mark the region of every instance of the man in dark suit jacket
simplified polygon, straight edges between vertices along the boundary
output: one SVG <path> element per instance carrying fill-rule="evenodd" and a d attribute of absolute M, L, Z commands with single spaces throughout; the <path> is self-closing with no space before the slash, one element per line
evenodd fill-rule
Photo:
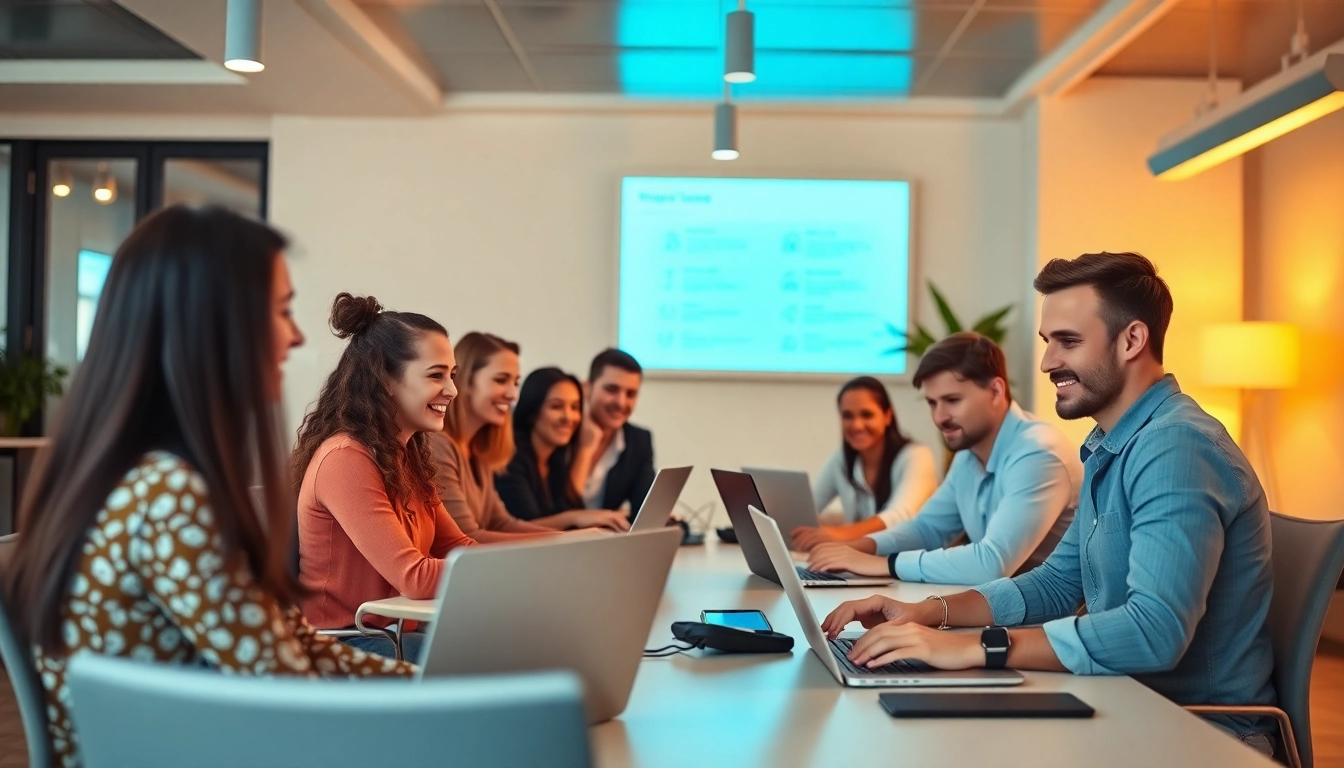
<path fill-rule="evenodd" d="M 642 381 L 642 369 L 632 356 L 617 349 L 606 349 L 592 360 L 588 378 L 583 387 L 586 406 L 579 448 L 575 459 L 576 473 L 586 478 L 582 490 L 586 508 L 616 510 L 627 504 L 632 520 L 649 490 L 655 478 L 652 436 L 650 431 L 629 423 Z"/>

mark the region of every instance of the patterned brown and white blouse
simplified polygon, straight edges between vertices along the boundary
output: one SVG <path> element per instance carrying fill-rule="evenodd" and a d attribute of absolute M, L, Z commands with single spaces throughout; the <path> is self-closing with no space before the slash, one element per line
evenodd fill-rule
<path fill-rule="evenodd" d="M 82 650 L 145 661 L 207 666 L 232 674 L 325 676 L 411 675 L 415 668 L 410 664 L 368 655 L 317 634 L 295 609 L 286 609 L 256 583 L 246 563 L 226 562 L 203 478 L 181 458 L 166 452 L 149 452 L 110 493 L 84 543 L 81 559 L 70 584 L 61 622 L 66 655 L 53 656 L 34 648 L 36 667 L 46 692 L 50 735 L 56 764 L 70 768 L 79 764 L 77 740 L 70 714 L 70 695 L 63 676 L 69 654 Z"/>

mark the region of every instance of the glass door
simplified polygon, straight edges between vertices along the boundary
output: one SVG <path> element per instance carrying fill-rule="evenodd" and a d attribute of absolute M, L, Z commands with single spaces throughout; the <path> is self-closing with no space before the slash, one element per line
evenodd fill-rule
<path fill-rule="evenodd" d="M 137 222 L 138 159 L 132 158 L 102 157 L 59 157 L 47 159 L 46 175 L 47 221 L 45 264 L 45 346 L 48 359 L 72 372 L 83 358 L 102 286 L 111 264 L 112 255 Z"/>
<path fill-rule="evenodd" d="M 264 215 L 262 190 L 263 164 L 261 159 L 230 159 L 172 157 L 163 159 L 162 167 L 162 196 L 160 208 L 180 203 L 198 206 L 205 205 L 221 206 L 250 217 L 260 218 Z"/>
<path fill-rule="evenodd" d="M 0 268 L 0 308 L 0 317 L 8 317 L 8 347 L 68 370 L 73 376 L 84 356 L 104 284 L 117 248 L 139 220 L 158 208 L 172 204 L 219 205 L 256 218 L 266 218 L 268 144 L 259 142 L 65 141 L 12 141 L 13 150 L 0 154 L 0 192 L 12 199 L 0 198 L 0 244 L 10 245 L 10 269 Z M 44 434 L 59 401 L 50 397 L 41 417 L 24 423 L 23 435 Z M 13 236 L 5 240 L 5 217 L 18 212 L 9 226 Z M 15 181 L 5 184 L 10 165 L 14 165 Z"/>

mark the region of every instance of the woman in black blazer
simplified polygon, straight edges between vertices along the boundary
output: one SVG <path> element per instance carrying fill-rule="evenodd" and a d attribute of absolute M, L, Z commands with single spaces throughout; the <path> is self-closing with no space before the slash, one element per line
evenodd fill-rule
<path fill-rule="evenodd" d="M 578 378 L 553 366 L 534 370 L 523 383 L 513 415 L 516 452 L 504 473 L 495 476 L 496 488 L 506 508 L 515 517 L 558 530 L 599 527 L 617 531 L 629 530 L 629 522 L 623 513 L 605 510 L 586 510 L 573 477 L 573 461 L 583 414 L 582 392 Z"/>

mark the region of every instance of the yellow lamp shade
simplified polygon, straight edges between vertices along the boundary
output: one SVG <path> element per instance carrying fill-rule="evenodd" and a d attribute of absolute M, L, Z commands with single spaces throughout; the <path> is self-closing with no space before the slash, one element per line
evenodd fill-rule
<path fill-rule="evenodd" d="M 1298 329 L 1291 324 L 1272 322 L 1238 322 L 1205 326 L 1201 338 L 1201 368 L 1203 384 L 1208 386 L 1250 389 L 1282 389 L 1297 386 L 1299 371 L 1300 341 Z"/>

